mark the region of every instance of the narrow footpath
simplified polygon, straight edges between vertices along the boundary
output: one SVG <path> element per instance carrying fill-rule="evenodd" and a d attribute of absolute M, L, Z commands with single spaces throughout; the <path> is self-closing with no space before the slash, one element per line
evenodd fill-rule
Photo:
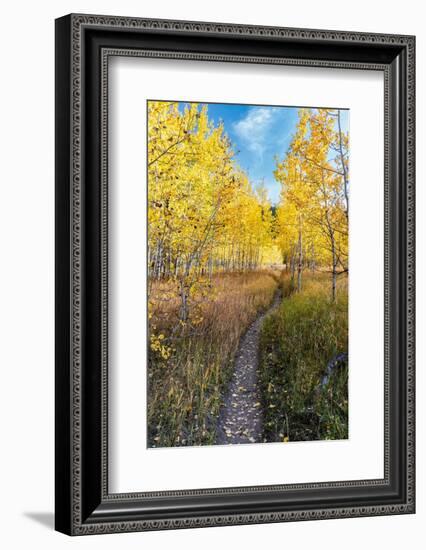
<path fill-rule="evenodd" d="M 256 318 L 240 341 L 238 350 L 235 356 L 234 372 L 226 393 L 219 417 L 218 423 L 216 444 L 222 445 L 229 444 L 258 443 L 262 441 L 263 421 L 263 414 L 258 383 L 259 343 L 260 331 L 264 318 L 277 308 L 281 301 L 281 294 L 278 290 L 269 309 Z"/>

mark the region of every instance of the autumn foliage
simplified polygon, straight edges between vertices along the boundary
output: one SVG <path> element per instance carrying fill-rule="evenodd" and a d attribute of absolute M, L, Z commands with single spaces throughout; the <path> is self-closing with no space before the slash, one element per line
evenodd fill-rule
<path fill-rule="evenodd" d="M 214 124 L 209 118 L 207 105 L 157 101 L 148 101 L 148 306 L 149 324 L 148 445 L 165 446 L 214 443 L 216 421 L 223 393 L 232 371 L 232 360 L 240 337 L 261 310 L 266 310 L 282 280 L 281 272 L 285 270 L 294 290 L 303 291 L 304 272 L 321 273 L 329 282 L 329 300 L 335 301 L 339 277 L 346 276 L 348 269 L 348 224 L 349 200 L 348 135 L 341 130 L 340 111 L 327 109 L 301 109 L 290 147 L 276 162 L 275 179 L 281 186 L 281 198 L 278 206 L 272 206 L 263 187 L 254 187 L 236 160 L 236 153 L 222 123 Z"/>
<path fill-rule="evenodd" d="M 234 161 L 234 151 L 221 125 L 215 127 L 208 119 L 207 108 L 192 104 L 181 111 L 177 103 L 149 102 L 148 111 L 149 124 L 148 147 L 148 270 L 150 286 L 155 281 L 168 280 L 169 289 L 162 299 L 179 298 L 179 307 L 174 330 L 175 335 L 195 329 L 202 321 L 201 305 L 211 294 L 213 273 L 254 270 L 266 262 L 274 248 L 271 206 L 268 202 L 264 190 L 254 191 L 246 175 Z M 153 349 L 162 353 L 166 359 L 170 351 L 161 341 L 162 336 L 151 329 L 151 344 Z M 150 314 L 155 315 L 156 304 L 150 299 Z"/>
<path fill-rule="evenodd" d="M 330 271 L 331 277 L 331 291 L 332 301 L 336 300 L 336 286 L 337 276 L 348 273 L 348 233 L 349 199 L 348 135 L 341 131 L 340 110 L 317 109 L 319 110 L 301 109 L 299 113 L 299 121 L 289 150 L 282 161 L 278 161 L 275 176 L 282 185 L 281 201 L 278 210 L 278 221 L 277 240 L 284 257 L 285 263 L 290 265 L 293 278 L 297 270 L 297 290 L 301 290 L 303 269 L 307 267 L 314 271 L 319 268 Z"/>

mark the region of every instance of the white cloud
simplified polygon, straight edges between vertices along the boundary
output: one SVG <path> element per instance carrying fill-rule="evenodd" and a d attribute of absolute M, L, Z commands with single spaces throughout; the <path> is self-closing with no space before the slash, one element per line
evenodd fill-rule
<path fill-rule="evenodd" d="M 279 109 L 272 107 L 252 107 L 244 118 L 234 123 L 233 128 L 236 133 L 246 144 L 249 150 L 255 153 L 261 157 L 263 155 L 266 145 L 266 140 L 268 133 L 274 121 L 274 117 Z"/>

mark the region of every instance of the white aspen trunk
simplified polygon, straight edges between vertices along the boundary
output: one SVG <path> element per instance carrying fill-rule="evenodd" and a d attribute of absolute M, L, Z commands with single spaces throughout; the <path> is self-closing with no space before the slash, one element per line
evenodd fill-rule
<path fill-rule="evenodd" d="M 338 120 L 339 144 L 339 149 L 342 167 L 344 183 L 344 192 L 346 204 L 346 216 L 348 220 L 349 214 L 349 201 L 348 184 L 349 184 L 348 180 L 348 176 L 346 168 L 344 155 L 343 150 L 343 143 L 341 125 L 340 113 L 340 109 L 338 109 L 337 122 Z"/>
<path fill-rule="evenodd" d="M 303 258 L 303 250 L 302 231 L 301 224 L 299 220 L 299 226 L 298 247 L 298 272 L 297 291 L 301 293 L 302 285 L 302 280 Z"/>
<path fill-rule="evenodd" d="M 334 234 L 333 232 L 331 236 L 332 238 L 332 302 L 335 303 L 336 301 L 336 294 L 337 272 L 337 263 L 335 245 Z"/>

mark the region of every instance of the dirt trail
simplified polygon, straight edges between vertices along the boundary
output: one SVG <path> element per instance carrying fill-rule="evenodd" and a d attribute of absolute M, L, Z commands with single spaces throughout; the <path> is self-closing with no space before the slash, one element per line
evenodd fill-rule
<path fill-rule="evenodd" d="M 227 391 L 219 417 L 218 423 L 216 445 L 230 444 L 257 443 L 262 441 L 262 429 L 263 413 L 260 401 L 260 394 L 258 384 L 258 356 L 260 331 L 263 320 L 270 312 L 277 308 L 281 300 L 281 294 L 278 290 L 269 309 L 258 317 L 250 326 L 244 336 L 240 339 L 239 347 L 235 356 L 234 372 Z"/>

